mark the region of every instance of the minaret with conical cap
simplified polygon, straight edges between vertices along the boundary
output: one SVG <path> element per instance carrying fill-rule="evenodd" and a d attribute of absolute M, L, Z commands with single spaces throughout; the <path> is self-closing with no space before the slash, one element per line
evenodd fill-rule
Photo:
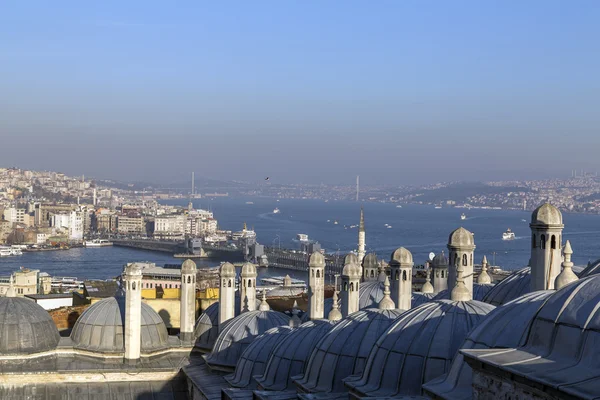
<path fill-rule="evenodd" d="M 425 294 L 430 294 L 434 293 L 434 288 L 431 282 L 430 275 L 431 277 L 431 267 L 428 267 L 426 271 L 426 280 L 424 284 L 422 285 L 421 292 Z"/>
<path fill-rule="evenodd" d="M 259 306 L 259 311 L 269 311 L 270 309 L 270 307 L 266 299 L 266 290 L 263 290 L 262 292 L 262 296 L 261 303 Z"/>
<path fill-rule="evenodd" d="M 235 314 L 235 285 L 236 271 L 233 264 L 226 262 L 221 265 L 220 270 L 219 307 L 219 329 L 221 329 L 223 323 L 230 319 L 234 318 Z"/>
<path fill-rule="evenodd" d="M 460 263 L 462 267 L 465 285 L 472 290 L 473 284 L 473 260 L 475 247 L 474 240 L 474 235 L 469 231 L 462 227 L 461 227 L 450 233 L 448 244 L 449 255 L 448 286 L 449 290 L 452 290 L 456 284 L 456 266 Z"/>
<path fill-rule="evenodd" d="M 465 281 L 464 274 L 464 267 L 462 263 L 458 263 L 456 267 L 456 282 L 451 292 L 450 297 L 451 301 L 468 301 L 472 300 L 472 291 L 470 291 Z"/>
<path fill-rule="evenodd" d="M 125 287 L 125 310 L 124 339 L 125 351 L 124 358 L 131 361 L 140 359 L 141 347 L 141 292 L 142 270 L 141 266 L 136 263 L 130 263 L 125 268 L 123 279 Z"/>
<path fill-rule="evenodd" d="M 401 247 L 392 253 L 390 263 L 392 288 L 391 286 L 392 299 L 399 310 L 408 310 L 411 308 L 412 296 L 412 269 L 414 264 L 413 260 L 412 253 L 404 247 Z"/>
<path fill-rule="evenodd" d="M 341 292 L 342 298 L 342 315 L 345 317 L 359 310 L 359 293 L 361 274 L 361 268 L 358 262 L 358 258 L 355 254 L 351 253 L 346 256 L 342 276 L 342 288 Z"/>
<path fill-rule="evenodd" d="M 359 228 L 358 237 L 358 246 L 357 251 L 359 265 L 360 263 L 361 265 L 365 256 L 365 231 L 364 216 L 364 212 L 363 207 L 361 207 L 360 216 Z"/>
<path fill-rule="evenodd" d="M 309 263 L 308 296 L 308 315 L 310 319 L 320 319 L 324 318 L 324 292 L 325 280 L 324 276 L 325 262 L 325 258 L 319 251 L 315 251 L 310 257 Z"/>
<path fill-rule="evenodd" d="M 335 288 L 334 291 L 332 300 L 333 300 L 332 304 L 332 308 L 328 315 L 328 320 L 331 321 L 338 321 L 342 319 L 342 314 L 339 310 L 337 288 Z"/>
<path fill-rule="evenodd" d="M 395 304 L 393 300 L 391 299 L 390 294 L 391 294 L 390 289 L 390 282 L 388 277 L 386 276 L 384 283 L 384 296 L 380 302 L 379 303 L 378 308 L 381 309 L 395 309 Z"/>
<path fill-rule="evenodd" d="M 180 322 L 180 339 L 185 342 L 189 342 L 193 340 L 194 322 L 195 324 L 196 284 L 196 277 L 197 267 L 193 260 L 188 259 L 183 262 L 181 270 Z"/>
<path fill-rule="evenodd" d="M 12 274 L 11 273 L 9 283 L 9 287 L 6 293 L 6 297 L 16 297 L 16 292 L 14 286 L 14 279 Z"/>
<path fill-rule="evenodd" d="M 545 290 L 554 289 L 555 280 L 561 271 L 561 255 L 562 231 L 564 226 L 561 212 L 555 207 L 546 203 L 536 209 L 532 214 L 532 218 L 530 226 L 531 230 L 531 291 Z"/>
<path fill-rule="evenodd" d="M 562 264 L 562 271 L 557 277 L 555 281 L 555 289 L 558 290 L 567 285 L 579 279 L 572 269 L 573 265 L 574 265 L 571 259 L 573 252 L 569 240 L 567 240 L 563 250 L 564 256 L 564 260 Z"/>
<path fill-rule="evenodd" d="M 431 263 L 433 271 L 433 283 L 434 291 L 433 293 L 437 294 L 444 290 L 448 290 L 448 260 L 445 255 L 443 251 L 441 253 L 435 256 Z"/>
<path fill-rule="evenodd" d="M 297 301 L 294 301 L 294 302 L 291 313 L 292 313 L 292 317 L 289 322 L 289 326 L 292 328 L 296 328 L 300 326 L 302 324 L 301 320 L 298 316 L 299 312 Z"/>
<path fill-rule="evenodd" d="M 487 271 L 488 271 L 488 263 L 487 258 L 484 254 L 482 261 L 482 267 L 481 272 L 478 277 L 477 279 L 477 283 L 480 284 L 491 284 L 491 278 Z"/>
<path fill-rule="evenodd" d="M 241 271 L 240 292 L 240 314 L 247 311 L 252 311 L 256 310 L 256 284 L 257 272 L 254 264 L 247 262 L 243 264 Z"/>

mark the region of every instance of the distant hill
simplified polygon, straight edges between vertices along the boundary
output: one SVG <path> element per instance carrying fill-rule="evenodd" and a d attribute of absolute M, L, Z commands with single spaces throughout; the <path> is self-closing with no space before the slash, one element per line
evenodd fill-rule
<path fill-rule="evenodd" d="M 423 194 L 413 199 L 427 203 L 434 203 L 452 200 L 459 202 L 465 202 L 468 197 L 475 196 L 512 192 L 529 192 L 530 190 L 525 187 L 506 187 L 490 186 L 481 182 L 467 182 L 463 183 L 457 183 L 437 189 L 429 190 L 416 190 L 409 194 Z"/>

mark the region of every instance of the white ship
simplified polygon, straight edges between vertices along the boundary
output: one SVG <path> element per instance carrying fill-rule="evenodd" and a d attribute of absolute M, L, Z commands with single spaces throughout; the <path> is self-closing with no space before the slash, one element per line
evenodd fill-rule
<path fill-rule="evenodd" d="M 504 240 L 513 240 L 515 239 L 515 235 L 511 230 L 509 227 L 506 232 L 503 233 L 502 238 Z"/>
<path fill-rule="evenodd" d="M 297 240 L 301 242 L 308 242 L 309 240 L 308 235 L 306 234 L 297 234 Z"/>
<path fill-rule="evenodd" d="M 102 247 L 111 246 L 114 244 L 113 243 L 105 239 L 95 239 L 91 241 L 85 241 L 84 244 L 85 247 Z"/>
<path fill-rule="evenodd" d="M 17 256 L 19 256 L 23 254 L 21 249 L 19 247 L 11 246 L 13 247 L 8 247 L 2 246 L 4 247 L 0 247 L 0 257 Z"/>
<path fill-rule="evenodd" d="M 281 212 L 280 211 L 278 208 L 276 208 L 273 210 L 273 214 L 277 214 Z"/>
<path fill-rule="evenodd" d="M 462 219 L 460 220 L 466 220 L 466 215 L 463 213 L 462 213 L 460 218 Z"/>
<path fill-rule="evenodd" d="M 439 205 L 437 205 L 433 208 L 438 209 L 440 209 L 443 208 Z"/>

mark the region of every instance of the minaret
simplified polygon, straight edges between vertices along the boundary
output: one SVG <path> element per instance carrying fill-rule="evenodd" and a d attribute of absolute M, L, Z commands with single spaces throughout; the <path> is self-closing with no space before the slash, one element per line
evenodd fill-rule
<path fill-rule="evenodd" d="M 141 294 L 142 268 L 136 263 L 130 263 L 125 267 L 125 271 L 123 279 L 125 287 L 125 320 L 124 327 L 125 351 L 124 358 L 131 361 L 140 359 L 141 345 Z"/>
<path fill-rule="evenodd" d="M 413 260 L 412 253 L 404 247 L 401 247 L 392 253 L 390 263 L 392 286 L 391 288 L 392 298 L 398 309 L 405 310 L 411 309 L 412 295 L 412 269 L 414 264 Z"/>
<path fill-rule="evenodd" d="M 302 323 L 301 319 L 298 317 L 299 311 L 297 301 L 294 301 L 294 303 L 292 309 L 292 317 L 289 322 L 289 326 L 292 328 L 296 328 L 300 326 Z"/>
<path fill-rule="evenodd" d="M 262 296 L 261 303 L 259 306 L 259 311 L 269 311 L 270 309 L 270 307 L 266 299 L 266 290 L 263 290 L 262 292 Z"/>
<path fill-rule="evenodd" d="M 256 310 L 256 283 L 257 273 L 255 265 L 247 262 L 243 264 L 241 271 L 240 292 L 240 314 L 247 311 L 252 311 Z"/>
<path fill-rule="evenodd" d="M 433 293 L 437 294 L 444 290 L 448 290 L 448 260 L 445 255 L 443 251 L 440 254 L 436 255 L 432 261 L 433 277 L 433 283 L 434 291 Z"/>
<path fill-rule="evenodd" d="M 337 288 L 335 288 L 334 291 L 332 301 L 333 299 L 332 308 L 328 315 L 328 320 L 331 321 L 338 321 L 342 319 L 342 315 L 340 311 L 339 310 L 338 299 Z"/>
<path fill-rule="evenodd" d="M 12 274 L 11 273 L 9 283 L 9 287 L 6 293 L 6 297 L 16 297 L 16 292 L 14 288 L 14 279 Z"/>
<path fill-rule="evenodd" d="M 235 284 L 236 272 L 233 264 L 226 262 L 221 265 L 220 270 L 220 279 L 219 302 L 219 329 L 221 329 L 223 323 L 235 316 Z"/>
<path fill-rule="evenodd" d="M 195 305 L 196 301 L 196 279 L 197 265 L 190 259 L 186 259 L 181 266 L 180 313 L 180 339 L 184 342 L 191 342 L 193 339 L 193 335 L 195 319 L 195 313 L 196 309 Z"/>
<path fill-rule="evenodd" d="M 319 251 L 315 251 L 310 257 L 309 263 L 308 294 L 308 315 L 311 320 L 324 318 L 324 290 L 325 280 L 324 276 L 325 262 L 325 258 Z"/>
<path fill-rule="evenodd" d="M 473 284 L 473 259 L 475 246 L 474 241 L 474 235 L 469 231 L 462 227 L 461 227 L 450 233 L 448 244 L 449 255 L 448 286 L 449 290 L 453 289 L 456 283 L 456 268 L 459 262 L 463 268 L 463 276 L 466 287 L 472 292 Z"/>
<path fill-rule="evenodd" d="M 488 262 L 486 257 L 484 254 L 482 261 L 482 267 L 481 272 L 478 277 L 477 282 L 479 284 L 491 284 L 491 278 L 487 272 L 488 268 Z"/>
<path fill-rule="evenodd" d="M 532 235 L 531 258 L 531 291 L 554 289 L 554 285 L 556 278 L 561 271 L 561 252 L 563 221 L 561 212 L 555 207 L 546 203 L 536 209 L 532 214 L 532 218 L 530 226 Z"/>
<path fill-rule="evenodd" d="M 453 301 L 468 301 L 472 300 L 472 292 L 468 288 L 465 282 L 464 273 L 464 267 L 462 263 L 458 263 L 456 267 L 456 283 L 453 288 L 451 292 L 450 299 Z"/>
<path fill-rule="evenodd" d="M 363 281 L 376 281 L 378 278 L 378 264 L 377 255 L 374 253 L 369 253 L 363 258 L 362 263 L 363 277 Z"/>
<path fill-rule="evenodd" d="M 431 267 L 428 267 L 426 271 L 426 280 L 421 289 L 421 293 L 427 294 L 431 294 L 434 293 L 434 287 L 431 283 L 430 274 L 431 276 Z"/>
<path fill-rule="evenodd" d="M 358 260 L 361 264 L 365 256 L 365 234 L 364 215 L 364 211 L 362 206 L 361 205 L 360 218 L 358 237 L 358 252 L 357 250 Z"/>
<path fill-rule="evenodd" d="M 359 310 L 359 290 L 361 275 L 361 270 L 357 256 L 351 253 L 345 259 L 345 265 L 342 274 L 342 315 L 345 317 Z"/>
<path fill-rule="evenodd" d="M 557 277 L 555 281 L 555 289 L 558 290 L 567 285 L 579 279 L 576 274 L 572 270 L 573 264 L 571 260 L 571 257 L 573 253 L 569 240 L 567 240 L 563 250 L 564 256 L 564 260 L 562 264 L 562 271 Z"/>
<path fill-rule="evenodd" d="M 390 289 L 390 282 L 387 276 L 386 276 L 384 284 L 384 296 L 380 302 L 379 303 L 378 308 L 381 309 L 395 309 L 395 304 L 393 300 L 391 299 L 390 294 L 391 294 Z"/>

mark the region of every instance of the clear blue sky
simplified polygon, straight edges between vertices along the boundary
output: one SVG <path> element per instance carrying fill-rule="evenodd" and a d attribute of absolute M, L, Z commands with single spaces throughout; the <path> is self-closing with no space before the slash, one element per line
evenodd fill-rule
<path fill-rule="evenodd" d="M 163 180 L 195 170 L 198 175 L 251 181 L 267 174 L 282 182 L 352 182 L 358 173 L 366 183 L 413 183 L 457 179 L 534 178 L 569 174 L 572 168 L 600 169 L 597 154 L 600 142 L 600 1 L 375 1 L 145 1 L 7 1 L 0 3 L 0 137 L 3 148 L 0 164 L 116 178 Z"/>

